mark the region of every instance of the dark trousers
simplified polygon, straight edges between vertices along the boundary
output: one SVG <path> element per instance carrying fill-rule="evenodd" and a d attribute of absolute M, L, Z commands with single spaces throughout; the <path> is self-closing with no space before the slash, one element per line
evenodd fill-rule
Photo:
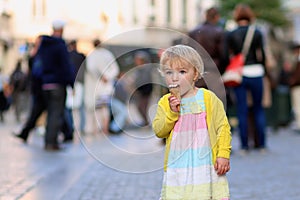
<path fill-rule="evenodd" d="M 30 114 L 20 134 L 22 138 L 27 139 L 31 130 L 35 127 L 36 122 L 46 108 L 46 107 L 42 94 L 33 94 L 32 97 L 32 102 Z"/>
<path fill-rule="evenodd" d="M 53 89 L 45 90 L 43 90 L 43 94 L 46 105 L 47 113 L 47 123 L 46 127 L 45 144 L 56 145 L 58 144 L 58 134 L 63 124 L 64 118 L 64 114 L 66 95 L 66 88 L 61 86 L 62 87 L 57 87 Z"/>
<path fill-rule="evenodd" d="M 64 135 L 64 140 L 73 139 L 74 125 L 72 113 L 72 110 L 68 108 L 65 108 L 64 111 L 64 117 L 63 124 L 61 130 Z"/>
<path fill-rule="evenodd" d="M 248 114 L 247 95 L 247 91 L 250 91 L 252 99 L 253 105 L 252 107 L 254 116 L 255 128 L 257 132 L 258 136 L 258 143 L 260 148 L 265 148 L 265 129 L 266 123 L 264 111 L 262 104 L 263 90 L 263 77 L 255 78 L 251 78 L 243 77 L 243 80 L 241 86 L 234 88 L 235 93 L 237 102 L 237 113 L 239 124 L 239 129 L 241 144 L 241 149 L 248 149 Z"/>

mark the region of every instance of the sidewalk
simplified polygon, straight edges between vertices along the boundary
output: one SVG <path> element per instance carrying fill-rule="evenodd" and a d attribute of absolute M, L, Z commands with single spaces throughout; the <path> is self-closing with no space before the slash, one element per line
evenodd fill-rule
<path fill-rule="evenodd" d="M 124 134 L 106 137 L 99 135 L 88 135 L 80 141 L 78 136 L 73 144 L 69 144 L 63 152 L 44 152 L 43 147 L 43 137 L 33 133 L 29 140 L 27 145 L 11 136 L 11 130 L 16 126 L 12 120 L 0 125 L 1 138 L 0 147 L 1 168 L 0 173 L 0 200 L 16 199 L 27 200 L 99 200 L 158 200 L 162 179 L 163 147 L 160 140 L 155 137 L 149 128 L 127 130 Z M 237 135 L 233 134 L 233 153 L 231 161 L 231 170 L 228 174 L 232 200 L 262 200 L 281 199 L 294 200 L 299 199 L 300 191 L 297 187 L 300 183 L 299 167 L 300 163 L 299 155 L 300 149 L 300 136 L 287 129 L 281 129 L 275 134 L 268 131 L 268 144 L 269 150 L 265 155 L 253 150 L 246 156 L 240 156 L 237 152 L 239 143 Z"/>

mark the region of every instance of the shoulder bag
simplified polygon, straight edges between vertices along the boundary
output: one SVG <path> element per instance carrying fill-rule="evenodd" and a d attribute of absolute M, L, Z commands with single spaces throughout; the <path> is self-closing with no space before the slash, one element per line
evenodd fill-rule
<path fill-rule="evenodd" d="M 230 62 L 222 76 L 223 82 L 225 86 L 230 87 L 235 87 L 240 85 L 242 81 L 242 70 L 245 63 L 245 59 L 248 53 L 255 29 L 254 25 L 250 25 L 248 29 L 246 35 L 246 37 L 243 44 L 242 52 L 238 54 L 233 56 L 230 58 Z"/>

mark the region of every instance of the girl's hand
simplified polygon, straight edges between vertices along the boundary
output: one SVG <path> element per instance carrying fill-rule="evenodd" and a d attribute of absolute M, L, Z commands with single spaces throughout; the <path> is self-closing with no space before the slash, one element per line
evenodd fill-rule
<path fill-rule="evenodd" d="M 218 175 L 223 175 L 227 173 L 230 169 L 230 164 L 229 159 L 225 158 L 222 158 L 220 157 L 216 159 L 216 163 L 215 163 L 214 167 Z"/>
<path fill-rule="evenodd" d="M 172 111 L 175 112 L 179 112 L 179 110 L 180 100 L 174 96 L 172 94 L 168 99 L 169 101 L 169 105 Z"/>

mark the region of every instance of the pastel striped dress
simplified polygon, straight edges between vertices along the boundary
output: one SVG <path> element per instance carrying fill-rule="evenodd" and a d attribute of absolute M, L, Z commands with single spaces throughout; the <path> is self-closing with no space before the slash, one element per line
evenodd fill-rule
<path fill-rule="evenodd" d="M 179 118 L 174 127 L 173 135 L 172 135 L 168 157 L 167 169 L 164 174 L 163 185 L 161 195 L 161 200 L 229 200 L 229 189 L 226 175 L 218 176 L 214 168 L 212 158 L 212 150 L 206 122 L 206 113 L 203 90 L 198 90 L 197 94 L 193 97 L 182 99 L 180 109 L 181 109 Z"/>

